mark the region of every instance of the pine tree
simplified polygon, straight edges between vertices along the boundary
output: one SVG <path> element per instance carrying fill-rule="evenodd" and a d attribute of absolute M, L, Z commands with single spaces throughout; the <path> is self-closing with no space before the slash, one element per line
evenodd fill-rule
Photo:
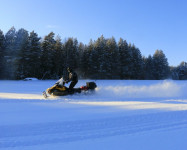
<path fill-rule="evenodd" d="M 65 51 L 65 66 L 67 67 L 71 67 L 73 69 L 77 69 L 78 65 L 78 43 L 77 39 L 69 38 L 68 39 L 65 43 L 64 45 Z"/>
<path fill-rule="evenodd" d="M 53 61 L 54 49 L 55 44 L 54 35 L 56 35 L 52 32 L 50 33 L 46 36 L 45 35 L 44 39 L 41 44 L 41 65 L 42 79 L 51 78 L 52 78 L 55 72 Z"/>
<path fill-rule="evenodd" d="M 7 57 L 10 56 L 12 57 L 15 56 L 15 52 L 16 54 L 15 49 L 16 45 L 15 47 L 16 37 L 16 30 L 13 26 L 5 35 L 5 41 L 6 51 L 6 55 Z"/>
<path fill-rule="evenodd" d="M 64 68 L 65 70 L 64 61 L 65 61 L 64 58 L 63 44 L 62 44 L 60 36 L 57 36 L 55 40 L 54 51 L 53 58 L 51 59 L 53 59 L 54 75 L 55 78 L 59 78 L 62 77 L 63 73 Z"/>
<path fill-rule="evenodd" d="M 15 43 L 16 39 L 16 30 L 13 26 L 5 35 L 5 53 L 4 51 L 5 57 L 5 68 L 4 72 L 7 79 L 15 79 L 15 70 L 16 66 L 15 63 L 17 62 L 15 62 L 17 55 L 16 47 Z"/>
<path fill-rule="evenodd" d="M 16 32 L 15 45 L 15 51 L 16 49 L 15 53 L 17 53 L 16 55 L 16 57 L 18 53 L 19 54 L 19 52 L 22 48 L 22 45 L 26 42 L 24 41 L 28 40 L 28 35 L 29 37 L 28 32 L 28 31 L 22 28 L 20 29 Z"/>
<path fill-rule="evenodd" d="M 143 76 L 143 61 L 141 53 L 139 49 L 135 47 L 134 43 L 131 48 L 130 46 L 130 48 L 132 53 L 132 63 L 131 72 L 132 70 L 131 78 L 134 79 L 141 79 Z"/>
<path fill-rule="evenodd" d="M 130 79 L 131 76 L 130 71 L 132 67 L 131 64 L 132 57 L 132 53 L 129 48 L 127 42 L 121 38 L 120 39 L 118 43 L 119 53 L 120 70 L 120 78 L 123 79 Z"/>
<path fill-rule="evenodd" d="M 165 79 L 168 77 L 169 73 L 169 67 L 167 59 L 165 55 L 162 50 L 156 50 L 153 56 L 153 60 L 154 70 L 153 75 L 156 80 Z"/>
<path fill-rule="evenodd" d="M 178 70 L 176 66 L 170 66 L 170 74 L 172 79 L 174 80 L 178 80 L 179 78 L 178 74 Z"/>
<path fill-rule="evenodd" d="M 81 78 L 88 78 L 88 71 L 89 67 L 88 69 L 89 57 L 88 48 L 82 43 L 80 43 L 79 46 L 78 50 L 79 48 L 79 70 L 80 68 L 79 74 L 81 74 Z"/>
<path fill-rule="evenodd" d="M 32 31 L 29 36 L 28 39 L 29 44 L 28 51 L 29 51 L 28 54 L 29 61 L 28 62 L 28 76 L 31 77 L 41 78 L 41 74 L 40 69 L 41 63 L 40 59 L 41 55 L 40 39 L 42 38 L 38 37 L 38 34 L 33 31 Z"/>
<path fill-rule="evenodd" d="M 178 72 L 179 81 L 180 80 L 186 80 L 187 78 L 187 62 L 182 61 L 178 67 L 177 66 Z"/>
<path fill-rule="evenodd" d="M 30 54 L 29 47 L 29 36 L 28 31 L 24 30 L 25 29 L 21 29 L 17 32 L 16 41 L 16 46 L 18 54 L 17 54 L 18 56 L 16 60 L 16 73 L 15 71 L 16 77 L 17 79 L 21 79 L 25 78 L 29 76 L 29 70 L 30 66 L 29 61 L 30 61 L 29 52 Z"/>
<path fill-rule="evenodd" d="M 108 56 L 105 56 L 109 53 L 106 52 L 106 41 L 103 35 L 99 38 L 98 38 L 94 44 L 94 51 L 92 53 L 94 61 L 95 61 L 94 68 L 97 75 L 96 75 L 97 77 L 95 78 L 99 78 L 101 79 L 105 78 L 107 66 L 106 65 L 106 57 Z"/>
<path fill-rule="evenodd" d="M 4 78 L 4 57 L 5 43 L 5 38 L 3 33 L 0 29 L 0 79 Z"/>
<path fill-rule="evenodd" d="M 106 60 L 105 61 L 107 62 L 106 65 L 107 66 L 106 71 L 106 77 L 112 79 L 119 79 L 120 70 L 119 59 L 119 53 L 118 49 L 117 44 L 114 37 L 113 37 L 109 39 L 108 39 L 106 43 L 106 50 L 107 48 L 106 57 L 105 55 Z"/>
<path fill-rule="evenodd" d="M 154 79 L 153 72 L 154 70 L 153 59 L 151 55 L 149 55 L 148 58 L 144 58 L 143 61 L 144 59 L 144 79 L 153 80 Z"/>
<path fill-rule="evenodd" d="M 99 64 L 98 59 L 98 54 L 94 47 L 95 44 L 91 39 L 88 46 L 87 45 L 88 59 L 88 67 L 87 69 L 88 77 L 92 78 L 96 78 L 94 79 L 98 78 L 98 68 Z"/>

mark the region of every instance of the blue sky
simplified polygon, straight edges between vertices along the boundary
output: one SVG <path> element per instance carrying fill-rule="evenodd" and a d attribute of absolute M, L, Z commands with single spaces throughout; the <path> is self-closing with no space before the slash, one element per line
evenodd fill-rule
<path fill-rule="evenodd" d="M 177 66 L 183 61 L 187 61 L 187 6 L 187 0 L 0 0 L 0 29 L 5 33 L 13 26 L 17 29 L 24 28 L 30 32 L 34 30 L 39 36 L 43 37 L 52 31 L 57 35 L 61 36 L 62 40 L 69 37 L 77 38 L 79 42 L 83 42 L 85 45 L 89 43 L 90 39 L 95 40 L 102 35 L 106 38 L 114 37 L 118 43 L 120 37 L 121 37 L 128 42 L 133 43 L 139 48 L 143 55 L 147 57 L 149 54 L 153 55 L 156 49 L 162 49 L 168 59 L 169 65 Z"/>

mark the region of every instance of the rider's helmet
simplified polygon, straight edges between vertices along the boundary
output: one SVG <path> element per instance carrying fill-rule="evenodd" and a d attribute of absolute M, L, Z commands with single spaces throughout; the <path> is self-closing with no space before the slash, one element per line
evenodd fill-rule
<path fill-rule="evenodd" d="M 68 67 L 67 70 L 68 72 L 72 72 L 74 70 L 72 68 Z"/>

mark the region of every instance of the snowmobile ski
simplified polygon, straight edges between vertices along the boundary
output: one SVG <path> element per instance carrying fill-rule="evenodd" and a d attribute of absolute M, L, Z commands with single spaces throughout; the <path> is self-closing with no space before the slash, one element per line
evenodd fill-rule
<path fill-rule="evenodd" d="M 46 92 L 47 91 L 43 91 L 43 95 L 45 99 L 49 97 Z"/>

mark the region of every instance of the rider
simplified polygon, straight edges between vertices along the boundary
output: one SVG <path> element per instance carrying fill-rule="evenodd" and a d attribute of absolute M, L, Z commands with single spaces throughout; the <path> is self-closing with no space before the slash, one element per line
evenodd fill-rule
<path fill-rule="evenodd" d="M 69 75 L 68 76 L 68 80 L 66 80 L 66 84 L 67 83 L 71 81 L 70 85 L 69 86 L 69 90 L 72 91 L 73 87 L 77 84 L 78 80 L 78 77 L 76 72 L 74 72 L 72 68 L 68 67 L 67 70 Z"/>

